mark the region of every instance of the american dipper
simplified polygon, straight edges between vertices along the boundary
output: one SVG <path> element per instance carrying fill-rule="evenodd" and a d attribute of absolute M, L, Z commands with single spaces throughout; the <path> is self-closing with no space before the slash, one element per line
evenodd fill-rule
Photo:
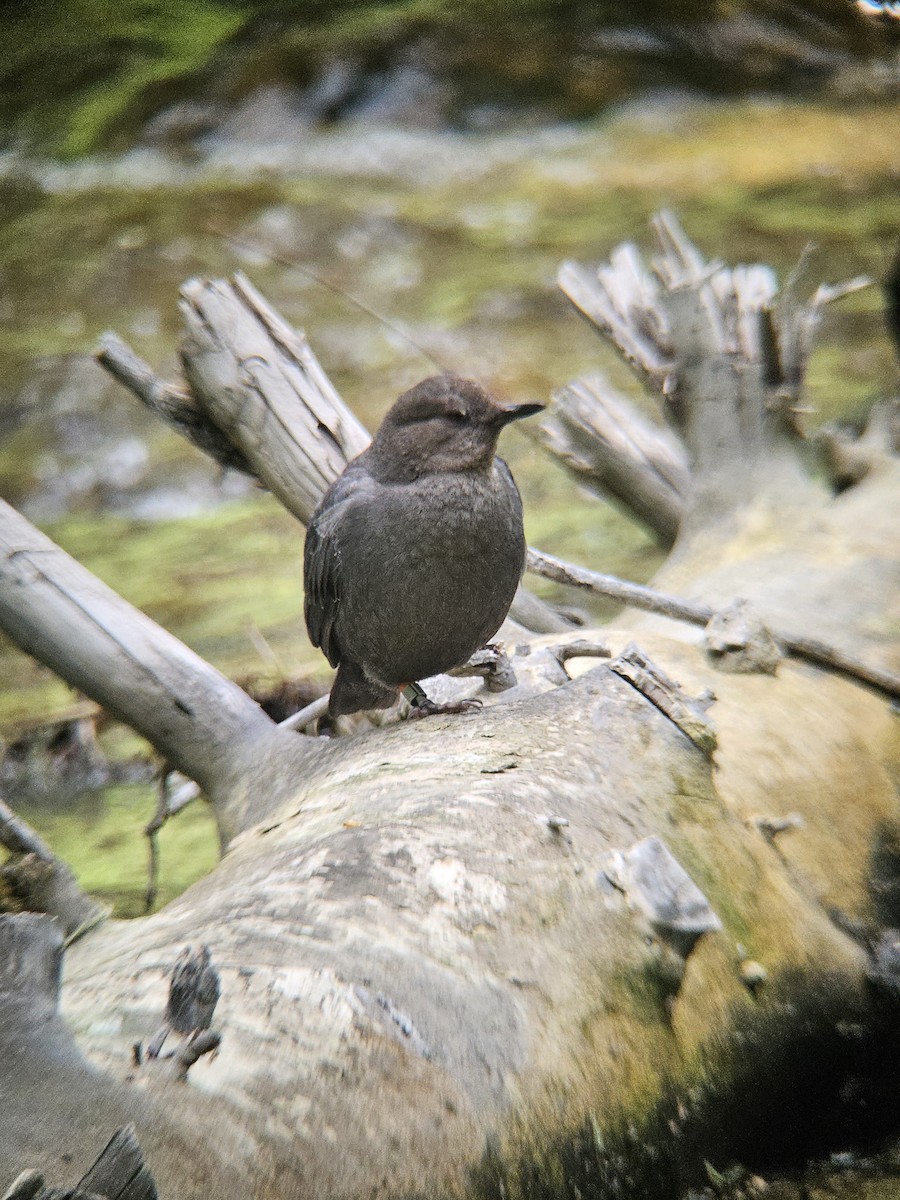
<path fill-rule="evenodd" d="M 449 373 L 427 378 L 400 397 L 386 415 L 369 448 L 351 462 L 326 493 L 308 525 L 304 557 L 305 617 L 309 636 L 338 671 L 328 700 L 330 716 L 392 705 L 403 687 L 461 665 L 496 633 L 507 614 L 524 569 L 526 549 L 520 496 L 506 463 L 494 457 L 499 435 L 504 425 L 542 410 L 538 404 L 504 405 L 492 399 L 478 383 Z M 437 706 L 417 687 L 415 704 L 422 712 L 459 711 L 460 705 Z"/>

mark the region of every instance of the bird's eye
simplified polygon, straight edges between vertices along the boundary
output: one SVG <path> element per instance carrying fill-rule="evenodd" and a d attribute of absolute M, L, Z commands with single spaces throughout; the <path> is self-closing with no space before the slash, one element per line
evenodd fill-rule
<path fill-rule="evenodd" d="M 467 420 L 467 416 L 465 412 L 458 410 L 452 410 L 447 413 L 448 418 L 455 423 L 459 424 L 463 423 Z"/>

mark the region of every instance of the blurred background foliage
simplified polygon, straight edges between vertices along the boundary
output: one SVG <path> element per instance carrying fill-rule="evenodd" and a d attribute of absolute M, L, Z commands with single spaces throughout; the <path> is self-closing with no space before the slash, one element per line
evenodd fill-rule
<path fill-rule="evenodd" d="M 855 64 L 883 54 L 896 22 L 850 0 L 816 0 L 805 4 L 760 0 L 647 0 L 639 5 L 571 0 L 408 0 L 279 3 L 269 0 L 7 0 L 0 13 L 0 136 L 13 143 L 25 141 L 70 158 L 101 149 L 122 149 L 136 139 L 148 118 L 166 106 L 199 97 L 223 111 L 259 86 L 281 82 L 305 97 L 310 117 L 329 122 L 373 106 L 389 78 L 417 71 L 432 87 L 427 116 L 462 128 L 486 121 L 483 105 L 560 119 L 595 116 L 604 106 L 657 86 L 689 86 L 715 97 L 753 89 L 808 90 Z"/>

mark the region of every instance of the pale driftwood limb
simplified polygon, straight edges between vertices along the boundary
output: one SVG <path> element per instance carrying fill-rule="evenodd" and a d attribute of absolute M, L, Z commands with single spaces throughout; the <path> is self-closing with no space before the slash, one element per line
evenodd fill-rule
<path fill-rule="evenodd" d="M 701 704 L 691 698 L 634 644 L 630 643 L 623 652 L 609 663 L 610 669 L 633 686 L 662 712 L 708 757 L 712 756 L 718 745 L 715 729 Z"/>
<path fill-rule="evenodd" d="M 158 834 L 167 821 L 175 816 L 201 796 L 202 789 L 197 782 L 185 779 L 179 772 L 169 771 L 164 773 L 160 783 L 159 803 L 156 812 L 144 831 L 148 839 L 148 886 L 146 896 L 146 911 L 151 911 L 156 898 L 159 863 Z M 286 731 L 307 730 L 326 714 L 329 698 L 326 693 L 278 724 L 278 728 Z M 174 783 L 178 784 L 177 790 L 170 794 L 169 786 Z"/>
<path fill-rule="evenodd" d="M 109 909 L 99 904 L 83 892 L 69 866 L 57 857 L 30 826 L 19 817 L 0 798 L 0 842 L 14 857 L 0 870 L 28 910 L 46 914 L 59 920 L 69 940 L 73 940 L 94 927 L 108 916 Z"/>
<path fill-rule="evenodd" d="M 95 354 L 96 359 L 116 380 L 135 394 L 153 414 L 172 426 L 186 438 L 224 467 L 253 475 L 252 467 L 242 452 L 207 419 L 187 388 L 161 380 L 149 365 L 137 356 L 124 340 L 112 331 L 101 335 Z"/>
<path fill-rule="evenodd" d="M 621 504 L 667 545 L 674 542 L 681 522 L 690 475 L 684 449 L 670 432 L 652 424 L 623 396 L 616 392 L 602 376 L 596 373 L 566 385 L 554 394 L 549 410 L 540 425 L 540 437 L 546 449 L 560 459 L 579 482 Z"/>
<path fill-rule="evenodd" d="M 246 693 L 105 585 L 4 502 L 0 501 L 0 627 L 22 648 L 148 739 L 168 762 L 198 782 L 214 802 L 220 789 L 231 794 L 235 780 L 252 766 L 257 774 L 267 750 L 283 747 L 288 753 L 294 740 L 285 737 Z"/>
<path fill-rule="evenodd" d="M 527 570 L 558 582 L 593 592 L 632 607 L 699 626 L 706 626 L 718 613 L 708 605 L 657 592 L 652 589 L 566 563 L 538 551 L 528 550 Z M 768 633 L 790 654 L 865 683 L 892 697 L 900 697 L 900 676 L 884 668 L 873 666 L 823 641 L 771 628 Z"/>
<path fill-rule="evenodd" d="M 185 373 L 198 406 L 210 420 L 244 455 L 256 477 L 303 523 L 307 524 L 326 489 L 352 459 L 368 446 L 369 435 L 331 386 L 304 337 L 285 323 L 243 276 L 237 274 L 232 282 L 191 280 L 182 287 L 181 309 L 189 334 L 181 352 Z"/>
<path fill-rule="evenodd" d="M 327 713 L 329 696 L 327 695 L 318 698 L 281 722 L 279 727 L 288 730 L 302 730 L 312 725 Z"/>

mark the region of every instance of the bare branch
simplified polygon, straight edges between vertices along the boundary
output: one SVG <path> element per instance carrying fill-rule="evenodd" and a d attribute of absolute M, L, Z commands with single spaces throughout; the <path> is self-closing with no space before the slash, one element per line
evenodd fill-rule
<path fill-rule="evenodd" d="M 674 542 L 681 522 L 690 476 L 684 449 L 671 432 L 651 423 L 623 396 L 614 391 L 602 375 L 594 374 L 569 384 L 557 391 L 539 428 L 544 447 L 559 458 L 580 482 L 602 495 L 617 501 L 668 545 Z"/>
<path fill-rule="evenodd" d="M 728 267 L 716 261 L 706 262 L 671 213 L 661 212 L 652 221 L 662 251 L 649 268 L 633 244 L 617 248 L 595 274 L 567 262 L 557 277 L 562 290 L 637 371 L 647 386 L 665 398 L 668 414 L 685 441 L 694 483 L 688 517 L 707 522 L 735 509 L 761 490 L 795 495 L 810 487 L 790 444 L 799 431 L 801 389 L 812 338 L 823 304 L 867 284 L 862 278 L 835 287 L 821 287 L 810 300 L 800 301 L 794 276 L 779 299 L 777 279 L 770 267 L 759 265 Z"/>
<path fill-rule="evenodd" d="M 187 389 L 164 381 L 114 332 L 107 332 L 101 336 L 95 355 L 98 362 L 119 382 L 134 393 L 152 413 L 173 426 L 181 434 L 225 468 L 235 469 L 252 476 L 254 472 L 246 458 L 204 415 Z"/>
<path fill-rule="evenodd" d="M 705 627 L 719 613 L 708 605 L 657 592 L 652 589 L 565 563 L 548 555 L 529 549 L 526 569 L 554 581 L 587 590 L 633 607 L 692 624 Z M 893 697 L 900 697 L 900 675 L 884 668 L 871 665 L 823 641 L 771 628 L 768 632 L 790 655 L 805 659 L 825 668 L 861 681 Z"/>
<path fill-rule="evenodd" d="M 215 800 L 219 785 L 247 768 L 251 756 L 258 771 L 261 753 L 283 737 L 257 704 L 241 689 L 106 586 L 4 502 L 0 501 L 0 627 L 23 649 L 147 738 L 166 760 L 192 778 Z"/>

